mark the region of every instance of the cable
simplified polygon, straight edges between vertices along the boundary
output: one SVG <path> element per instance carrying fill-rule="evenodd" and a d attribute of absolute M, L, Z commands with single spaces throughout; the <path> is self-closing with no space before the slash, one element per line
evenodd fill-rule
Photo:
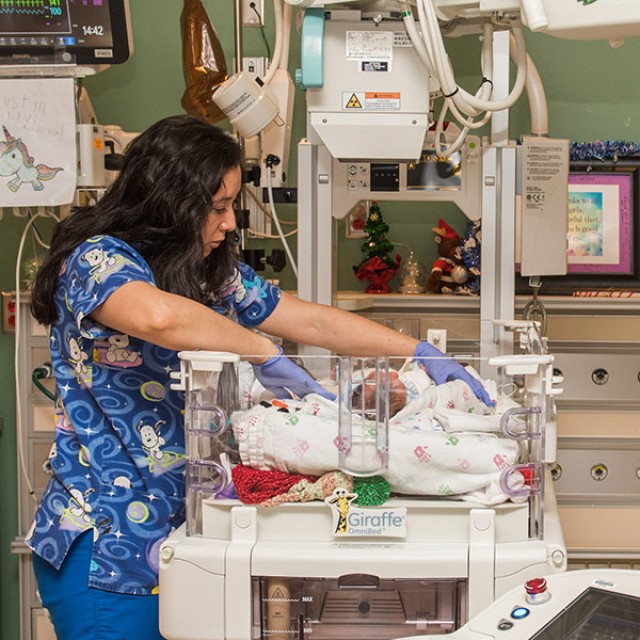
<path fill-rule="evenodd" d="M 33 236 L 38 244 L 43 248 L 47 249 L 49 248 L 42 235 L 34 222 L 33 227 L 34 232 Z M 30 208 L 27 209 L 27 214 L 29 218 L 32 218 L 34 214 Z"/>
<path fill-rule="evenodd" d="M 260 232 L 248 226 L 247 230 L 253 234 L 253 236 L 266 239 L 280 239 L 281 237 L 280 235 L 276 235 Z M 290 237 L 297 234 L 298 230 L 296 229 L 291 231 L 284 235 L 285 238 Z"/>
<path fill-rule="evenodd" d="M 271 211 L 278 233 L 290 262 L 292 268 L 297 279 L 298 276 L 298 269 L 284 234 L 278 217 L 276 212 L 273 195 L 273 191 L 271 179 L 271 169 L 274 164 L 278 164 L 280 160 L 272 156 L 268 156 L 266 161 L 267 169 L 267 189 Z"/>
<path fill-rule="evenodd" d="M 256 15 L 259 22 L 261 35 L 267 51 L 267 56 L 270 60 L 271 56 L 271 49 L 268 40 L 267 41 L 264 25 L 264 21 L 263 17 L 257 9 L 255 3 L 256 2 L 251 2 L 249 6 Z"/>
<path fill-rule="evenodd" d="M 431 79 L 430 94 L 440 93 L 444 99 L 444 103 L 436 123 L 436 142 L 442 154 L 449 153 L 459 150 L 469 129 L 476 129 L 485 125 L 489 120 L 493 112 L 511 108 L 524 90 L 527 75 L 528 59 L 524 38 L 521 27 L 511 24 L 513 42 L 513 57 L 518 71 L 511 91 L 506 98 L 498 100 L 492 99 L 493 87 L 493 39 L 494 25 L 487 19 L 483 25 L 481 64 L 482 83 L 474 95 L 466 91 L 457 84 L 451 63 L 444 44 L 443 35 L 439 25 L 439 16 L 433 0 L 416 0 L 418 29 L 412 12 L 407 2 L 403 2 L 406 8 L 402 14 L 402 18 L 406 32 L 412 43 L 417 56 L 427 71 Z M 445 117 L 449 111 L 460 124 L 463 129 L 455 141 L 445 146 L 443 133 Z"/>
<path fill-rule="evenodd" d="M 42 379 L 48 379 L 52 377 L 52 368 L 50 363 L 46 363 L 33 370 L 32 375 L 32 381 L 37 388 L 47 397 L 55 403 L 57 397 L 47 389 L 40 381 Z"/>
<path fill-rule="evenodd" d="M 269 209 L 260 201 L 258 197 L 253 190 L 249 186 L 245 184 L 244 187 L 246 193 L 253 199 L 256 204 L 261 210 L 269 219 L 273 220 L 273 217 Z M 296 225 L 297 221 L 283 220 L 281 218 L 280 222 L 284 225 Z"/>
<path fill-rule="evenodd" d="M 284 43 L 283 41 L 285 36 L 283 26 L 283 13 L 282 0 L 273 0 L 275 32 L 275 43 L 274 50 L 269 69 L 262 80 L 266 86 L 270 83 L 279 67 Z M 286 37 L 289 37 L 287 33 Z"/>

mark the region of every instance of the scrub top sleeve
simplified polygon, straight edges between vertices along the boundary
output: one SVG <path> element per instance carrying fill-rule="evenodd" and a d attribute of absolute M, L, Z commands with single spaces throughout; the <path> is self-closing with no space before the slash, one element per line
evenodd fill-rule
<path fill-rule="evenodd" d="M 74 317 L 81 335 L 87 338 L 103 337 L 106 330 L 88 317 L 93 310 L 106 301 L 111 294 L 124 284 L 134 281 L 146 282 L 155 286 L 153 275 L 148 265 L 142 256 L 124 241 L 108 236 L 96 236 L 82 243 L 69 256 L 60 273 L 58 295 L 64 295 L 64 304 Z"/>
<path fill-rule="evenodd" d="M 238 262 L 236 268 L 236 272 L 230 282 L 225 288 L 222 296 L 226 304 L 234 307 L 240 324 L 249 327 L 254 327 L 259 325 L 270 316 L 280 300 L 281 294 L 280 288 L 268 282 L 260 276 L 248 265 Z"/>

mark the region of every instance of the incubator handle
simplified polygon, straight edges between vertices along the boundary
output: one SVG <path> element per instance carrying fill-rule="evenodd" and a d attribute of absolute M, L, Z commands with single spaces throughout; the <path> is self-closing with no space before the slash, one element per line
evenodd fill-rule
<path fill-rule="evenodd" d="M 222 434 L 226 429 L 228 425 L 227 415 L 223 409 L 216 405 L 195 404 L 192 408 L 191 415 L 191 420 L 188 429 L 189 432 L 196 434 L 213 436 Z"/>
<path fill-rule="evenodd" d="M 507 468 L 501 473 L 499 481 L 503 492 L 511 497 L 537 495 L 541 493 L 542 489 L 542 484 L 541 479 L 544 473 L 544 466 L 538 463 L 527 463 L 514 465 Z M 516 472 L 520 474 L 520 478 L 513 476 Z"/>
<path fill-rule="evenodd" d="M 532 415 L 541 413 L 541 407 L 515 407 L 506 411 L 502 416 L 500 422 L 500 426 L 503 433 L 507 436 L 515 440 L 527 440 L 540 439 L 542 434 L 540 432 L 514 431 L 510 428 L 509 423 L 512 418 L 517 415 Z"/>
<path fill-rule="evenodd" d="M 380 579 L 377 575 L 358 573 L 346 574 L 338 577 L 338 589 L 378 589 L 380 586 Z"/>

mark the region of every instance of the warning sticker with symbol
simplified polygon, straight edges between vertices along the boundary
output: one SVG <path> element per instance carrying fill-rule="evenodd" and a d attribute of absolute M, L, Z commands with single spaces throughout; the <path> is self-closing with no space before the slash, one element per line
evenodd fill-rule
<path fill-rule="evenodd" d="M 359 110 L 382 111 L 398 111 L 401 107 L 401 94 L 398 92 L 342 92 L 342 105 L 343 110 Z"/>
<path fill-rule="evenodd" d="M 343 109 L 364 109 L 364 93 L 343 92 Z"/>

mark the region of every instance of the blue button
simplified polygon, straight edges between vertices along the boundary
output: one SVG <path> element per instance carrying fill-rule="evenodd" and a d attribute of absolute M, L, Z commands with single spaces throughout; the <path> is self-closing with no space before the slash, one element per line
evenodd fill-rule
<path fill-rule="evenodd" d="M 528 616 L 530 612 L 529 608 L 523 607 L 517 607 L 513 609 L 511 613 L 511 617 L 517 620 L 522 619 Z"/>

